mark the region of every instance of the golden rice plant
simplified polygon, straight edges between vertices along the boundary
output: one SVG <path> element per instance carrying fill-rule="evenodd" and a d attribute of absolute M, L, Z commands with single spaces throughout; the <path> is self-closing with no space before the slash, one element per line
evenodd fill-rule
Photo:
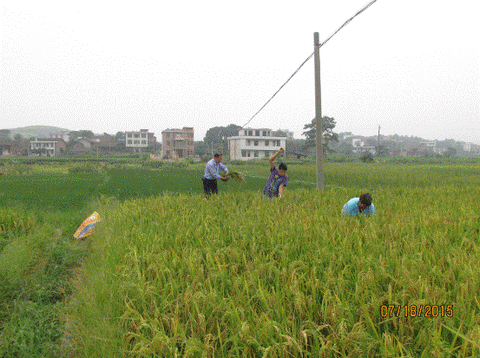
<path fill-rule="evenodd" d="M 235 180 L 239 182 L 240 183 L 244 183 L 245 181 L 244 177 L 243 176 L 240 172 L 236 171 L 229 171 L 227 175 L 226 176 L 227 178 Z"/>

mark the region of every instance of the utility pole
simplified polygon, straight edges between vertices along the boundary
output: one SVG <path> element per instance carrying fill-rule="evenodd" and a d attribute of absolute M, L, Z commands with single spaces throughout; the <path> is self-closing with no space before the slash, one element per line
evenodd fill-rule
<path fill-rule="evenodd" d="M 324 186 L 323 179 L 323 120 L 321 110 L 321 94 L 320 71 L 320 56 L 319 51 L 320 47 L 319 38 L 319 33 L 315 31 L 314 36 L 314 57 L 315 79 L 315 107 L 316 129 L 316 179 L 317 189 L 323 190 Z"/>

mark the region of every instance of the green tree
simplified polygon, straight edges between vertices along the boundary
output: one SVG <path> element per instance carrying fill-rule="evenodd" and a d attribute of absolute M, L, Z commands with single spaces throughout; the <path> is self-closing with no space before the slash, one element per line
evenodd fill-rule
<path fill-rule="evenodd" d="M 194 146 L 194 154 L 199 156 L 201 157 L 206 156 L 211 154 L 209 151 L 207 146 L 204 141 L 195 141 Z"/>
<path fill-rule="evenodd" d="M 450 147 L 448 147 L 446 151 L 442 154 L 446 157 L 452 157 L 456 155 L 457 153 L 457 152 L 456 148 Z"/>
<path fill-rule="evenodd" d="M 0 139 L 3 140 L 10 139 L 10 137 L 11 131 L 7 129 L 1 129 L 0 132 Z"/>
<path fill-rule="evenodd" d="M 119 131 L 115 134 L 114 140 L 116 141 L 114 142 L 121 142 L 125 143 L 125 137 L 126 139 L 125 132 Z"/>
<path fill-rule="evenodd" d="M 272 131 L 272 136 L 282 137 L 286 137 L 287 135 L 287 133 L 285 131 L 281 130 L 275 130 L 277 131 Z"/>
<path fill-rule="evenodd" d="M 377 146 L 377 156 L 388 156 L 390 153 L 390 151 L 388 147 L 384 145 L 379 145 L 381 146 Z"/>
<path fill-rule="evenodd" d="M 120 132 L 117 132 L 114 138 L 115 144 L 115 150 L 121 152 L 125 151 L 126 149 L 126 145 L 125 140 L 126 142 L 126 137 L 125 132 L 124 132 L 118 131 Z"/>
<path fill-rule="evenodd" d="M 335 149 L 335 152 L 347 155 L 352 155 L 353 153 L 353 146 L 351 142 L 352 141 L 347 141 L 343 140 Z"/>
<path fill-rule="evenodd" d="M 361 155 L 360 160 L 365 163 L 372 163 L 374 161 L 374 157 L 372 153 L 368 151 L 366 152 L 365 152 Z"/>
<path fill-rule="evenodd" d="M 215 151 L 225 152 L 228 148 L 227 138 L 233 136 L 237 136 L 239 131 L 243 127 L 233 124 L 231 124 L 226 127 L 219 126 L 208 129 L 204 138 L 204 142 L 207 148 L 209 154 L 214 154 Z"/>
<path fill-rule="evenodd" d="M 69 144 L 73 144 L 74 141 L 79 138 L 90 138 L 94 137 L 94 133 L 90 130 L 81 130 L 79 131 L 73 131 L 69 132 Z"/>
<path fill-rule="evenodd" d="M 287 140 L 286 143 L 286 151 L 288 154 L 301 155 L 309 156 L 309 152 L 307 149 L 305 145 L 306 141 L 305 139 L 296 139 L 292 140 Z"/>
<path fill-rule="evenodd" d="M 323 118 L 323 147 L 324 153 L 331 151 L 328 145 L 331 142 L 338 142 L 338 134 L 333 132 L 333 130 L 336 124 L 334 118 L 325 116 L 321 118 Z M 304 125 L 304 130 L 307 130 L 301 134 L 306 136 L 306 148 L 316 147 L 316 122 L 315 118 L 308 124 Z"/>
<path fill-rule="evenodd" d="M 79 137 L 86 138 L 92 138 L 94 137 L 94 133 L 90 130 L 80 130 L 79 132 L 78 130 L 79 136 Z"/>
<path fill-rule="evenodd" d="M 23 136 L 21 134 L 17 133 L 18 134 L 15 134 L 14 138 L 13 142 L 14 140 L 14 145 L 18 146 L 19 145 L 25 140 Z"/>

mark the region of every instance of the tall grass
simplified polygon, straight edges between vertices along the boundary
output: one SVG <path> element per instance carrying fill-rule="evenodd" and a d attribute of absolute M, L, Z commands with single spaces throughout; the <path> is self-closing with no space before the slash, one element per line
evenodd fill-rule
<path fill-rule="evenodd" d="M 302 357 L 337 356 L 468 356 L 479 354 L 480 324 L 479 220 L 480 213 L 474 199 L 480 192 L 477 186 L 420 188 L 380 188 L 374 192 L 378 215 L 373 218 L 340 218 L 340 210 L 352 190 L 340 188 L 319 192 L 308 190 L 289 191 L 284 200 L 271 202 L 254 193 L 228 193 L 205 200 L 201 197 L 169 196 L 129 201 L 121 205 L 110 200 L 102 204 L 106 219 L 93 239 L 94 254 L 86 263 L 71 305 L 70 327 L 79 355 L 103 357 L 120 356 L 151 357 L 175 356 Z M 422 317 L 382 316 L 381 305 L 409 306 L 432 305 L 453 307 L 453 316 Z"/>
<path fill-rule="evenodd" d="M 57 343 L 63 335 L 62 318 L 65 298 L 71 295 L 71 271 L 78 266 L 79 256 L 85 252 L 85 243 L 72 241 L 69 234 L 73 228 L 72 222 L 78 221 L 78 217 L 65 217 L 61 215 L 36 214 L 20 209 L 0 209 L 0 357 L 60 357 L 60 352 L 57 348 Z M 64 229 L 68 234 L 63 234 Z"/>

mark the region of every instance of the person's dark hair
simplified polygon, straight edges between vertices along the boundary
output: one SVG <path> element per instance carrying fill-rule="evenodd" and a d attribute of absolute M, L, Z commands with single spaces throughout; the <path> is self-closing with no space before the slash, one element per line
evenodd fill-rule
<path fill-rule="evenodd" d="M 287 171 L 287 165 L 283 163 L 280 163 L 279 168 L 279 170 L 283 170 Z"/>
<path fill-rule="evenodd" d="M 361 195 L 359 199 L 364 205 L 369 206 L 372 204 L 372 197 L 369 193 L 365 193 Z"/>
<path fill-rule="evenodd" d="M 221 155 L 223 154 L 218 152 L 214 154 L 214 157 L 217 158 L 221 156 L 223 156 Z"/>

